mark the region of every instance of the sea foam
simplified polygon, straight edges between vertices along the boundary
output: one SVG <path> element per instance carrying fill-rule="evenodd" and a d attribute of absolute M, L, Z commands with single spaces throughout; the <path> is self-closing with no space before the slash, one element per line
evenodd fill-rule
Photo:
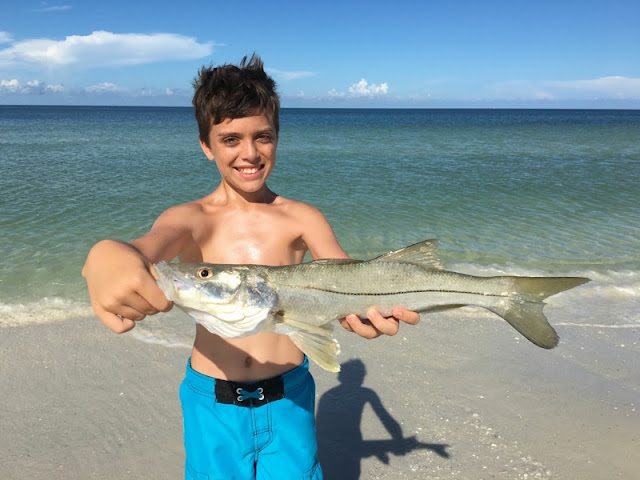
<path fill-rule="evenodd" d="M 53 323 L 94 316 L 92 310 L 89 304 L 70 300 L 58 297 L 50 298 L 46 297 L 31 303 L 0 304 L 0 328 L 7 327 L 17 327 L 27 325 Z"/>

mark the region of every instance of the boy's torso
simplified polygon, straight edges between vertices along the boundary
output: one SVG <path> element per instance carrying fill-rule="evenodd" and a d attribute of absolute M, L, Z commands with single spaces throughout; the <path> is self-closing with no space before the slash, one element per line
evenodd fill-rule
<path fill-rule="evenodd" d="M 203 262 L 223 264 L 254 264 L 283 265 L 301 262 L 307 249 L 303 239 L 303 224 L 297 214 L 300 203 L 278 197 L 272 203 L 235 206 L 216 203 L 215 193 L 196 202 L 200 207 L 191 219 L 192 238 L 182 250 L 179 256 L 181 262 Z M 237 339 L 224 339 L 207 331 L 203 326 L 197 325 L 194 345 L 191 358 L 191 365 L 194 370 L 215 378 L 246 382 L 274 377 L 292 369 L 302 362 L 303 354 L 287 336 L 265 333 Z"/>

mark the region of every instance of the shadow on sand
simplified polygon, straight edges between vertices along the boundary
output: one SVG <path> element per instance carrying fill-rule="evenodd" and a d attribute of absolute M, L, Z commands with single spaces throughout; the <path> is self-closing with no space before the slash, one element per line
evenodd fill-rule
<path fill-rule="evenodd" d="M 431 444 L 419 442 L 415 436 L 405 438 L 400 425 L 386 410 L 375 391 L 362 386 L 366 375 L 366 366 L 359 360 L 352 360 L 342 364 L 338 378 L 341 383 L 324 394 L 319 401 L 317 412 L 317 431 L 319 446 L 319 459 L 326 479 L 359 480 L 361 472 L 361 459 L 374 456 L 385 464 L 389 464 L 389 454 L 402 456 L 414 450 L 427 449 L 444 458 L 449 458 L 446 444 Z M 365 404 L 369 404 L 392 438 L 383 440 L 363 440 L 360 426 Z"/>

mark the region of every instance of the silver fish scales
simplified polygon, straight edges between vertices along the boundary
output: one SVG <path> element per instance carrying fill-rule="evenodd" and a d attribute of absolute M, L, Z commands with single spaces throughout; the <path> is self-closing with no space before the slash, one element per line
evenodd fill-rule
<path fill-rule="evenodd" d="M 273 332 L 287 335 L 308 357 L 329 371 L 338 371 L 339 346 L 333 334 L 333 321 L 353 313 L 363 316 L 370 307 L 375 307 L 384 315 L 389 315 L 394 307 L 400 306 L 419 312 L 430 312 L 472 305 L 487 309 L 502 317 L 525 337 L 538 346 L 549 349 L 557 346 L 558 336 L 543 314 L 544 299 L 589 281 L 581 277 L 530 277 L 508 276 L 480 277 L 445 270 L 436 255 L 437 240 L 428 240 L 367 260 L 322 260 L 287 266 L 192 264 L 160 262 L 153 267 L 158 284 L 168 298 L 211 332 L 226 338 L 237 338 L 261 332 Z"/>

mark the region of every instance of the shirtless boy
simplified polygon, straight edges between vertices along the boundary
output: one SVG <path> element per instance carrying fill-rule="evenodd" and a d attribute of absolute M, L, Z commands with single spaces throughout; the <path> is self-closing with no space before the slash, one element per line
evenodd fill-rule
<path fill-rule="evenodd" d="M 195 80 L 194 104 L 202 149 L 207 158 L 216 163 L 222 178 L 216 189 L 204 198 L 170 208 L 160 215 L 148 233 L 130 243 L 104 239 L 91 249 L 83 269 L 94 312 L 108 328 L 118 333 L 129 331 L 147 315 L 169 310 L 172 306 L 157 286 L 149 271 L 150 265 L 161 260 L 170 261 L 177 257 L 183 262 L 197 262 L 280 265 L 300 263 L 308 250 L 313 258 L 348 258 L 323 214 L 310 205 L 279 196 L 267 187 L 266 182 L 275 165 L 279 126 L 279 102 L 274 82 L 264 71 L 262 61 L 255 54 L 250 60 L 244 59 L 239 66 L 227 65 L 216 68 L 203 68 Z M 180 390 L 184 420 L 187 478 L 323 478 L 317 462 L 314 415 L 315 389 L 306 358 L 287 336 L 264 333 L 238 339 L 223 339 L 198 325 L 186 376 Z M 415 325 L 419 319 L 418 313 L 396 308 L 391 318 L 384 318 L 373 308 L 364 321 L 353 314 L 340 321 L 343 327 L 366 338 L 396 334 L 400 321 Z"/>

